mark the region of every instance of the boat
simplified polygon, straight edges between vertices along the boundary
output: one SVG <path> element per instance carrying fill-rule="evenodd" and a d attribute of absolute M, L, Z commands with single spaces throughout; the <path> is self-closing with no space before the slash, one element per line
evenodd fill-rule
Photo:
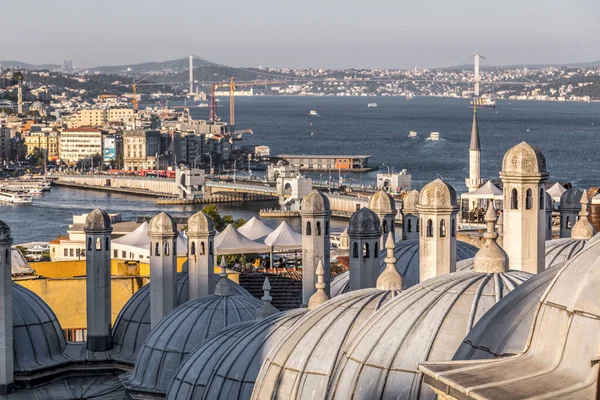
<path fill-rule="evenodd" d="M 408 136 L 409 138 L 413 138 L 417 137 L 417 132 L 415 131 L 410 131 Z"/>
<path fill-rule="evenodd" d="M 439 132 L 431 132 L 429 138 L 430 141 L 439 141 L 440 136 Z"/>
<path fill-rule="evenodd" d="M 6 188 L 2 188 L 0 191 L 0 202 L 16 204 L 21 204 L 32 203 L 33 200 L 31 195 L 30 195 L 25 192 L 18 190 Z"/>
<path fill-rule="evenodd" d="M 493 99 L 485 97 L 479 97 L 472 100 L 471 99 L 470 105 L 471 107 L 484 108 L 495 108 L 496 106 L 496 101 Z"/>
<path fill-rule="evenodd" d="M 374 108 L 378 106 L 377 103 L 368 103 L 367 107 L 368 106 L 370 108 Z"/>
<path fill-rule="evenodd" d="M 311 116 L 315 116 L 319 115 L 316 110 L 310 110 L 309 115 Z"/>

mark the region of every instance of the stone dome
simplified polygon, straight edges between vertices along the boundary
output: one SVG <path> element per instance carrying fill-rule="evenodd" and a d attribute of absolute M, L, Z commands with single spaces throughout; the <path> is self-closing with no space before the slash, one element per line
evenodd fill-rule
<path fill-rule="evenodd" d="M 150 312 L 150 282 L 144 286 L 133 295 L 122 308 L 117 318 L 113 327 L 113 339 L 114 347 L 111 353 L 111 359 L 125 364 L 134 365 L 137 359 L 139 350 L 150 332 L 151 323 Z M 181 272 L 177 274 L 177 307 L 187 302 L 189 298 L 189 284 L 187 272 Z M 235 294 L 253 297 L 248 291 L 233 281 L 227 279 L 227 283 L 233 288 Z M 214 275 L 213 278 L 216 285 L 220 279 L 219 275 Z"/>
<path fill-rule="evenodd" d="M 344 349 L 365 322 L 376 312 L 387 307 L 387 303 L 400 292 L 363 289 L 344 294 L 328 301 L 306 314 L 296 322 L 283 338 L 279 341 L 267 356 L 256 379 L 252 399 L 300 399 L 307 398 L 322 399 L 326 398 L 326 389 L 332 377 L 333 368 L 342 355 Z"/>
<path fill-rule="evenodd" d="M 95 209 L 87 215 L 84 226 L 84 231 L 104 231 L 112 229 L 111 225 L 111 221 L 110 217 L 106 211 L 99 209 Z"/>
<path fill-rule="evenodd" d="M 480 318 L 496 303 L 509 292 L 532 276 L 526 272 L 512 271 L 496 274 L 486 274 L 469 271 L 463 271 L 435 277 L 401 293 L 369 319 L 346 347 L 337 364 L 333 380 L 327 388 L 328 398 L 334 399 L 399 398 L 418 400 L 435 398 L 434 392 L 422 382 L 422 375 L 416 370 L 417 363 L 428 360 L 447 360 L 452 357 L 465 335 Z"/>
<path fill-rule="evenodd" d="M 165 395 L 174 377 L 176 370 L 187 355 L 205 339 L 226 327 L 243 322 L 253 321 L 257 312 L 262 307 L 262 302 L 256 298 L 243 295 L 210 295 L 191 300 L 176 308 L 166 315 L 150 332 L 140 351 L 134 370 L 123 378 L 123 382 L 128 391 L 145 393 L 157 395 Z"/>
<path fill-rule="evenodd" d="M 403 199 L 403 212 L 416 212 L 419 202 L 420 192 L 417 190 L 412 190 L 406 194 Z"/>
<path fill-rule="evenodd" d="M 383 190 L 378 190 L 369 200 L 368 204 L 368 208 L 376 213 L 380 214 L 395 213 L 396 209 L 395 200 L 390 194 Z"/>
<path fill-rule="evenodd" d="M 257 323 L 247 322 L 223 329 L 203 342 L 187 357 L 178 370 L 167 394 L 167 399 L 177 400 L 194 399 L 235 399 L 246 400 L 250 399 L 260 368 L 270 351 L 287 333 L 294 323 L 307 313 L 308 309 L 296 309 L 272 315 Z"/>
<path fill-rule="evenodd" d="M 544 156 L 539 149 L 535 148 L 524 141 L 508 150 L 504 156 L 503 161 L 503 166 L 501 175 L 508 176 L 521 176 L 545 174 L 546 172 L 546 161 Z"/>
<path fill-rule="evenodd" d="M 199 211 L 189 218 L 187 224 L 187 237 L 198 235 L 205 235 L 212 232 L 213 236 L 215 232 L 214 228 L 214 224 L 212 219 L 201 211 Z"/>
<path fill-rule="evenodd" d="M 152 218 L 149 224 L 149 235 L 167 235 L 172 236 L 178 233 L 177 226 L 175 221 L 168 213 L 162 212 Z"/>
<path fill-rule="evenodd" d="M 419 245 L 419 239 L 411 239 L 397 242 L 394 255 L 397 260 L 395 264 L 398 271 L 402 276 L 406 289 L 419 283 L 420 262 Z M 332 279 L 330 286 L 330 296 L 334 297 L 349 291 L 349 272 L 345 272 Z M 457 271 L 461 260 L 472 259 L 479 249 L 465 242 L 457 241 Z M 380 273 L 384 271 L 386 265 L 384 260 L 385 256 L 385 249 L 380 253 Z M 465 268 L 469 269 L 473 268 L 472 260 Z"/>
<path fill-rule="evenodd" d="M 367 235 L 370 236 L 378 236 L 382 235 L 382 229 L 380 221 L 376 213 L 368 208 L 364 207 L 353 213 L 350 219 L 348 231 L 349 237 L 354 235 L 361 236 Z"/>
<path fill-rule="evenodd" d="M 313 191 L 302 199 L 301 206 L 301 214 L 311 214 L 315 213 L 318 214 L 331 213 L 330 203 L 326 195 L 317 190 L 313 190 Z"/>
<path fill-rule="evenodd" d="M 4 222 L 0 220 L 0 241 L 8 241 L 8 240 L 12 241 L 12 237 L 10 227 Z"/>
<path fill-rule="evenodd" d="M 560 210 L 579 211 L 581 208 L 581 203 L 580 203 L 583 192 L 580 190 L 573 187 L 563 193 L 560 198 L 559 208 Z"/>
<path fill-rule="evenodd" d="M 457 200 L 456 193 L 453 187 L 441 179 L 439 178 L 424 186 L 421 191 L 419 197 L 419 209 L 424 208 L 451 208 L 457 206 Z"/>
<path fill-rule="evenodd" d="M 14 370 L 16 374 L 28 374 L 36 371 L 54 367 L 71 362 L 64 352 L 67 344 L 61 327 L 54 313 L 46 303 L 36 294 L 20 285 L 12 282 L 12 290 L 13 300 L 12 304 L 13 322 Z"/>

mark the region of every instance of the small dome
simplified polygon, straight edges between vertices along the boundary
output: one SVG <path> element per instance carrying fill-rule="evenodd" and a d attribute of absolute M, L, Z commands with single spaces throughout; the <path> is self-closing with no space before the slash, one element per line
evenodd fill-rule
<path fill-rule="evenodd" d="M 0 220 L 0 241 L 12 241 L 12 237 L 10 227 L 4 222 Z"/>
<path fill-rule="evenodd" d="M 331 382 L 326 388 L 330 399 L 365 399 L 400 398 L 403 394 L 409 399 L 434 400 L 435 393 L 422 382 L 422 377 L 416 369 L 419 362 L 430 360 L 447 360 L 452 357 L 465 335 L 486 311 L 517 286 L 529 278 L 530 274 L 518 270 L 499 274 L 483 274 L 470 271 L 465 271 L 438 276 L 402 292 L 369 319 L 347 346 L 341 355 Z"/>
<path fill-rule="evenodd" d="M 418 190 L 411 190 L 411 191 L 407 193 L 403 199 L 403 213 L 416 213 L 418 210 L 418 208 L 420 193 Z"/>
<path fill-rule="evenodd" d="M 381 291 L 374 289 L 364 289 L 348 293 L 328 301 L 299 319 L 287 333 L 275 346 L 267 356 L 256 379 L 256 384 L 251 399 L 279 398 L 284 399 L 299 399 L 303 398 L 326 399 L 328 384 L 332 378 L 333 368 L 346 346 L 369 318 L 378 310 L 387 308 L 386 304 L 399 292 Z M 288 384 L 295 381 L 300 384 Z"/>
<path fill-rule="evenodd" d="M 302 199 L 301 206 L 301 214 L 308 214 L 315 213 L 317 214 L 330 213 L 331 211 L 329 200 L 326 195 L 317 190 L 313 190 L 313 191 Z"/>
<path fill-rule="evenodd" d="M 112 351 L 111 358 L 122 363 L 134 365 L 137 359 L 139 350 L 150 332 L 151 323 L 150 312 L 150 282 L 144 286 L 133 295 L 122 308 L 117 318 L 113 327 L 113 339 L 114 347 Z M 177 305 L 179 306 L 187 302 L 189 298 L 189 284 L 187 272 L 182 272 L 177 274 Z M 226 281 L 233 289 L 236 294 L 252 297 L 252 295 L 242 287 L 231 280 Z M 215 285 L 220 279 L 219 275 L 214 275 L 213 278 Z"/>
<path fill-rule="evenodd" d="M 395 213 L 396 209 L 395 200 L 390 194 L 383 190 L 378 190 L 369 200 L 368 204 L 368 208 L 376 213 L 380 214 Z"/>
<path fill-rule="evenodd" d="M 419 239 L 411 239 L 397 242 L 394 252 L 394 256 L 397 260 L 395 264 L 398 271 L 402 276 L 406 289 L 419 283 L 420 262 L 419 245 Z M 345 272 L 332 279 L 330 286 L 330 294 L 332 298 L 341 294 L 349 291 L 349 272 Z M 457 241 L 457 262 L 466 259 L 472 259 L 478 251 L 478 248 L 465 242 Z M 380 253 L 380 272 L 384 271 L 386 266 L 385 261 L 385 250 Z M 471 261 L 467 268 L 472 269 L 473 265 Z"/>
<path fill-rule="evenodd" d="M 158 395 L 164 395 L 172 382 L 177 369 L 186 356 L 205 339 L 226 327 L 243 322 L 253 321 L 257 311 L 262 307 L 262 302 L 254 297 L 235 295 L 226 296 L 210 295 L 191 300 L 168 313 L 156 326 L 150 333 L 140 350 L 138 359 L 134 370 L 123 378 L 123 383 L 129 391 L 148 393 Z"/>
<path fill-rule="evenodd" d="M 199 211 L 189 218 L 187 224 L 188 229 L 187 234 L 188 237 L 192 236 L 212 233 L 214 236 L 214 224 L 212 219 L 201 211 Z"/>
<path fill-rule="evenodd" d="M 546 173 L 546 161 L 544 156 L 541 151 L 525 142 L 522 142 L 507 151 L 503 160 L 503 167 L 501 175 L 510 176 L 522 176 L 543 174 Z"/>
<path fill-rule="evenodd" d="M 581 208 L 581 204 L 580 202 L 583 192 L 580 190 L 573 187 L 563 193 L 560 198 L 559 209 L 563 211 L 569 210 L 567 211 L 578 212 Z"/>
<path fill-rule="evenodd" d="M 420 192 L 418 208 L 451 208 L 457 205 L 456 193 L 453 187 L 439 178 L 424 186 Z"/>
<path fill-rule="evenodd" d="M 20 285 L 12 282 L 13 303 L 12 301 L 13 324 L 14 358 L 14 369 L 17 374 L 26 374 L 55 367 L 70 362 L 64 353 L 66 343 L 62 329 L 55 315 L 48 305 L 36 294 Z"/>
<path fill-rule="evenodd" d="M 350 219 L 348 233 L 351 238 L 354 235 L 362 236 L 363 235 L 369 235 L 380 236 L 382 233 L 381 223 L 377 215 L 371 209 L 364 207 L 353 213 Z"/>
<path fill-rule="evenodd" d="M 294 323 L 307 313 L 308 309 L 295 309 L 271 316 L 257 323 L 248 322 L 232 326 L 222 330 L 201 343 L 185 360 L 179 368 L 167 394 L 167 399 L 180 400 L 205 398 L 226 400 L 231 399 L 250 399 L 260 368 L 270 351 L 279 341 L 285 337 Z"/>
<path fill-rule="evenodd" d="M 99 209 L 95 209 L 87 215 L 84 227 L 84 231 L 104 231 L 112 229 L 110 216 L 103 210 Z"/>
<path fill-rule="evenodd" d="M 149 235 L 173 235 L 177 234 L 177 226 L 175 220 L 168 214 L 162 211 L 161 213 L 152 218 L 149 225 Z"/>

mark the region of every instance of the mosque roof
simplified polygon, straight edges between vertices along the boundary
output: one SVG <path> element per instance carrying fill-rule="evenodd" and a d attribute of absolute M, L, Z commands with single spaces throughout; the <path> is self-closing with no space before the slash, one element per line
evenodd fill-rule
<path fill-rule="evenodd" d="M 322 193 L 317 190 L 313 190 L 313 191 L 302 199 L 301 206 L 301 213 L 303 214 L 318 213 L 316 214 L 330 212 L 330 205 L 329 200 L 326 195 Z"/>
<path fill-rule="evenodd" d="M 579 189 L 573 187 L 565 191 L 564 191 L 560 197 L 560 202 L 559 206 L 561 210 L 567 210 L 567 209 L 576 211 L 581 209 L 581 204 L 580 202 L 583 192 Z"/>
<path fill-rule="evenodd" d="M 376 213 L 365 206 L 352 214 L 349 224 L 348 233 L 350 236 L 357 235 L 382 235 L 382 230 L 380 221 Z"/>
<path fill-rule="evenodd" d="M 164 212 L 160 213 L 152 218 L 149 224 L 149 234 L 160 235 L 173 235 L 178 233 L 177 226 L 175 220 L 171 216 Z"/>
<path fill-rule="evenodd" d="M 383 190 L 379 190 L 369 199 L 368 208 L 372 210 L 376 213 L 394 213 L 396 210 L 395 200 L 390 194 Z"/>
<path fill-rule="evenodd" d="M 403 201 L 403 210 L 404 212 L 409 211 L 417 211 L 417 207 L 419 202 L 419 196 L 420 194 L 418 190 L 413 189 L 404 196 Z"/>
<path fill-rule="evenodd" d="M 457 200 L 456 193 L 453 187 L 438 177 L 437 179 L 427 184 L 421 189 L 419 197 L 419 208 L 447 208 L 457 206 Z"/>
<path fill-rule="evenodd" d="M 106 211 L 98 209 L 95 209 L 87 215 L 84 226 L 84 230 L 89 231 L 100 231 L 107 230 L 111 229 L 111 221 L 110 217 Z"/>
<path fill-rule="evenodd" d="M 214 234 L 214 224 L 212 219 L 201 211 L 200 210 L 188 219 L 187 224 L 187 233 L 188 237 L 200 234 L 207 234 L 211 232 Z"/>
<path fill-rule="evenodd" d="M 544 174 L 546 173 L 546 161 L 544 156 L 540 150 L 523 141 L 519 144 L 513 147 L 506 152 L 503 159 L 503 166 L 501 175 L 508 176 L 522 176 Z"/>

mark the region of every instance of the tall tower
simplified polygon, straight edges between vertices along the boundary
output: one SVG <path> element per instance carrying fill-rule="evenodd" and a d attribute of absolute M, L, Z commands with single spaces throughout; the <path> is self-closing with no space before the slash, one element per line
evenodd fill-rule
<path fill-rule="evenodd" d="M 171 216 L 162 212 L 151 219 L 148 235 L 150 239 L 150 302 L 151 328 L 154 328 L 159 321 L 168 313 L 176 307 L 176 258 L 177 254 L 176 241 L 178 233 L 175 221 Z"/>
<path fill-rule="evenodd" d="M 439 178 L 424 186 L 420 193 L 418 209 L 420 216 L 420 278 L 420 282 L 441 275 L 456 271 L 456 247 L 457 215 L 458 209 L 455 189 L 450 185 Z"/>
<path fill-rule="evenodd" d="M 500 173 L 500 177 L 503 183 L 504 209 L 503 215 L 504 219 L 503 227 L 504 231 L 503 247 L 509 257 L 510 269 L 523 271 L 535 274 L 542 271 L 545 267 L 546 216 L 545 209 L 546 201 L 544 184 L 547 180 L 549 175 L 546 169 L 546 161 L 541 151 L 525 142 L 523 142 L 508 150 L 503 159 L 503 168 Z"/>
<path fill-rule="evenodd" d="M 215 234 L 214 225 L 212 219 L 206 215 L 201 210 L 188 219 L 188 266 L 189 300 L 214 294 L 215 285 L 214 270 L 215 263 L 214 254 L 214 238 Z"/>
<path fill-rule="evenodd" d="M 419 191 L 413 190 L 406 194 L 403 200 L 403 205 L 401 210 L 402 216 L 402 240 L 418 239 L 419 237 L 420 226 L 418 206 L 419 202 Z"/>
<path fill-rule="evenodd" d="M 303 270 L 303 307 L 307 306 L 311 296 L 315 293 L 315 285 L 317 282 L 317 277 L 316 273 L 319 261 L 322 261 L 324 272 L 325 293 L 330 296 L 330 222 L 331 212 L 329 200 L 326 196 L 317 190 L 313 190 L 310 194 L 303 198 L 301 205 L 302 228 Z"/>
<path fill-rule="evenodd" d="M 469 178 L 465 180 L 465 182 L 469 192 L 472 192 L 478 189 L 483 185 L 483 181 L 480 177 L 480 151 L 481 153 L 479 134 L 476 110 L 476 105 L 474 108 L 470 145 L 469 154 Z"/>
<path fill-rule="evenodd" d="M 7 395 L 12 389 L 14 381 L 14 354 L 13 341 L 12 286 L 11 263 L 11 246 L 13 242 L 10 229 L 3 221 L 0 221 L 0 365 L 4 367 L 0 369 L 0 395 Z"/>
<path fill-rule="evenodd" d="M 397 211 L 394 198 L 390 194 L 383 190 L 377 192 L 369 199 L 368 208 L 374 212 L 379 219 L 383 233 L 379 247 L 382 249 L 385 247 L 385 240 L 387 239 L 388 233 L 391 233 L 393 239 L 395 242 L 395 218 Z"/>
<path fill-rule="evenodd" d="M 580 199 L 583 193 L 581 190 L 572 187 L 563 193 L 561 196 L 559 204 L 560 220 L 560 238 L 570 238 L 573 226 L 574 226 L 578 219 L 578 215 L 581 209 Z"/>
<path fill-rule="evenodd" d="M 380 271 L 380 263 L 379 258 L 382 230 L 379 218 L 373 211 L 368 208 L 361 208 L 352 215 L 349 224 L 348 232 L 350 239 L 350 269 L 349 274 L 350 290 L 356 290 L 368 288 L 375 288 Z"/>
<path fill-rule="evenodd" d="M 110 217 L 104 210 L 96 209 L 87 215 L 84 227 L 84 231 L 86 235 L 86 297 L 87 327 L 87 348 L 91 351 L 105 351 L 112 348 L 111 324 L 112 320 L 111 299 L 111 235 L 112 229 Z"/>
<path fill-rule="evenodd" d="M 194 84 L 193 65 L 193 55 L 190 55 L 189 58 L 189 95 L 193 95 L 192 94 L 194 91 Z"/>

